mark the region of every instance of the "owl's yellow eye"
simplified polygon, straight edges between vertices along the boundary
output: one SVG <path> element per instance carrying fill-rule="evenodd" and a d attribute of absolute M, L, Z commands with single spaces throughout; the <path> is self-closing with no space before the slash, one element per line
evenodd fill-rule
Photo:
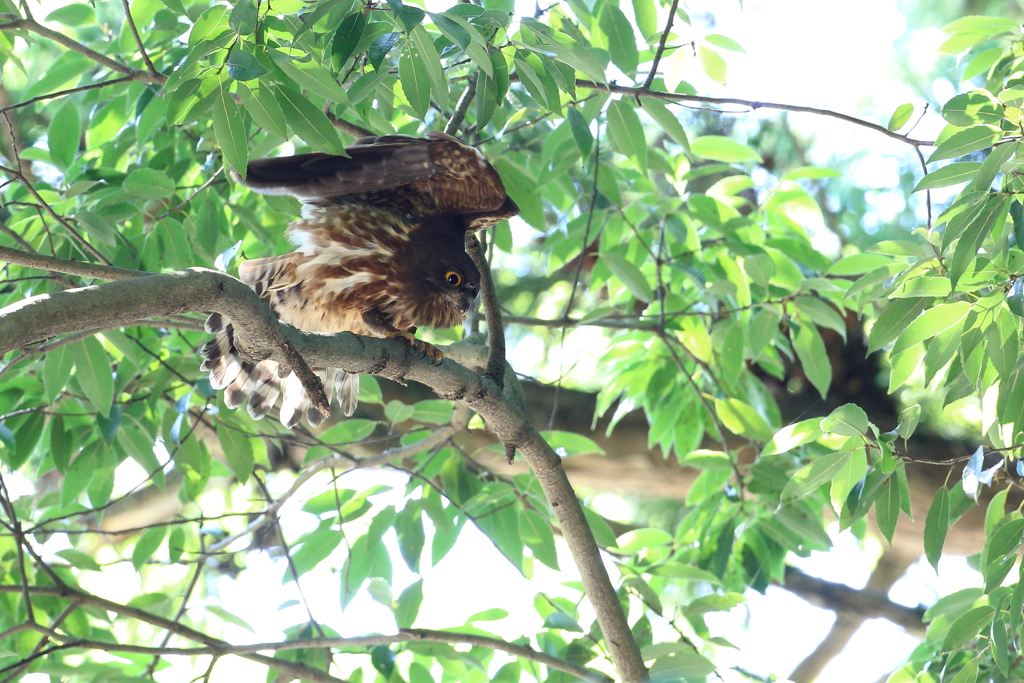
<path fill-rule="evenodd" d="M 458 272 L 454 271 L 447 271 L 445 274 L 445 279 L 448 284 L 453 287 L 459 287 L 462 283 L 462 276 Z"/>

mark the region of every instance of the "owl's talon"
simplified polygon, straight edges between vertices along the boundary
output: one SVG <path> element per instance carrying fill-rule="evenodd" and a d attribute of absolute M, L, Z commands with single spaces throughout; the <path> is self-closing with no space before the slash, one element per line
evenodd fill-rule
<path fill-rule="evenodd" d="M 431 344 L 416 338 L 412 332 L 406 331 L 397 331 L 391 336 L 394 338 L 402 338 L 409 342 L 420 360 L 430 357 L 430 361 L 431 365 L 440 365 L 444 358 L 443 353 Z"/>

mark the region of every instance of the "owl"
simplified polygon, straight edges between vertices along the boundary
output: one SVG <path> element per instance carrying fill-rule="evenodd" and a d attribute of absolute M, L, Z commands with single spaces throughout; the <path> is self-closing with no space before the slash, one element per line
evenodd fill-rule
<path fill-rule="evenodd" d="M 478 294 L 481 275 L 465 250 L 465 235 L 516 215 L 520 210 L 507 195 L 499 175 L 479 152 L 445 133 L 429 132 L 422 138 L 400 135 L 361 138 L 346 149 L 347 157 L 316 153 L 251 161 L 244 178 L 233 172 L 232 179 L 260 193 L 290 195 L 304 202 L 301 217 L 290 224 L 285 234 L 295 249 L 282 255 L 244 261 L 239 266 L 239 278 L 268 303 L 280 320 L 303 330 L 325 333 L 345 331 L 383 338 L 404 338 L 422 355 L 439 364 L 442 353 L 413 335 L 419 326 L 449 328 L 462 322 Z M 280 420 L 290 429 L 305 415 L 310 426 L 318 426 L 325 418 L 314 408 L 294 372 L 284 377 L 276 361 L 245 362 L 236 351 L 231 323 L 215 312 L 206 321 L 206 330 L 215 336 L 201 350 L 213 389 L 225 389 L 224 402 L 231 408 L 245 403 L 252 418 L 262 419 L 281 397 Z M 346 416 L 353 414 L 358 400 L 359 378 L 339 368 L 315 368 L 330 401 L 335 393 Z"/>

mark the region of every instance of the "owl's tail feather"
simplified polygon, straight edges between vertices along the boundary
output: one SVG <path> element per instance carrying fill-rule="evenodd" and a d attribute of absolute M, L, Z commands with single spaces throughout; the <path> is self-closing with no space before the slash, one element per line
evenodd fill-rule
<path fill-rule="evenodd" d="M 279 363 L 267 360 L 256 364 L 243 361 L 234 346 L 233 327 L 219 313 L 212 313 L 206 321 L 206 330 L 215 336 L 200 351 L 205 359 L 200 369 L 210 372 L 211 387 L 217 390 L 225 389 L 224 399 L 226 407 L 235 408 L 245 404 L 252 419 L 260 420 L 273 409 L 282 395 L 280 418 L 285 427 L 293 428 L 304 415 L 311 427 L 319 427 L 325 417 L 315 409 L 295 374 L 291 373 L 285 378 L 279 377 Z M 320 378 L 330 403 L 336 390 L 345 415 L 351 417 L 357 404 L 359 384 L 358 375 L 350 374 L 338 368 L 313 369 Z"/>

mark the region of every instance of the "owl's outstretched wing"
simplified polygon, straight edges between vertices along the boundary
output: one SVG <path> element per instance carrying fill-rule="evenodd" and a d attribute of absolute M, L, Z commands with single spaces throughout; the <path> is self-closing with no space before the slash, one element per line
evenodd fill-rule
<path fill-rule="evenodd" d="M 497 172 L 475 149 L 444 133 L 429 130 L 424 138 L 396 135 L 362 138 L 346 149 L 347 156 L 316 153 L 256 160 L 249 164 L 245 178 L 231 173 L 236 181 L 260 193 L 291 195 L 305 202 L 327 204 L 345 203 L 345 196 L 394 190 L 396 199 L 407 199 L 425 213 L 453 213 L 466 216 L 467 229 L 480 229 L 518 214 L 518 208 L 508 196 Z"/>

